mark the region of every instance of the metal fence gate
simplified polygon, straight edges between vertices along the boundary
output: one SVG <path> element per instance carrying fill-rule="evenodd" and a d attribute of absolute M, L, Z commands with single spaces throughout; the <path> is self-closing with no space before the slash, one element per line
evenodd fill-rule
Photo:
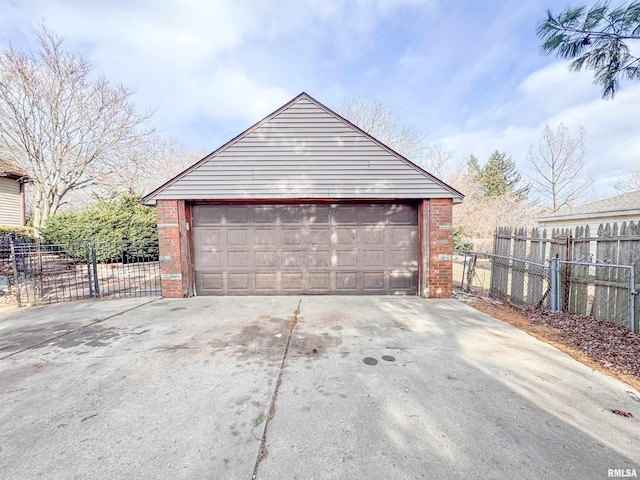
<path fill-rule="evenodd" d="M 7 303 L 15 303 L 19 306 L 27 304 L 50 303 L 90 298 L 149 296 L 161 296 L 160 268 L 158 258 L 158 245 L 156 241 L 141 245 L 134 245 L 129 242 L 103 243 L 89 241 L 78 244 L 61 244 L 53 245 L 38 243 L 29 243 L 13 237 L 6 245 L 0 245 L 0 301 Z"/>

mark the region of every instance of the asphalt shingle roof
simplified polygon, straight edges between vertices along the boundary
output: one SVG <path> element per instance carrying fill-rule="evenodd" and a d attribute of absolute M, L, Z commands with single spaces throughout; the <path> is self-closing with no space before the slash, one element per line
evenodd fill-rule
<path fill-rule="evenodd" d="M 24 177 L 28 175 L 20 168 L 9 162 L 5 160 L 0 159 L 0 177 Z"/>
<path fill-rule="evenodd" d="M 554 219 L 560 217 L 577 217 L 581 215 L 613 213 L 623 214 L 630 211 L 640 211 L 640 190 L 615 196 L 592 202 L 576 207 L 564 207 L 553 214 L 538 218 L 537 220 L 541 221 Z"/>

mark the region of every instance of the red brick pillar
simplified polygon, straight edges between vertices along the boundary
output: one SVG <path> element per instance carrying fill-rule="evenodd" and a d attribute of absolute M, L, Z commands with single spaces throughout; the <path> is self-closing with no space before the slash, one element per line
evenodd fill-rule
<path fill-rule="evenodd" d="M 425 199 L 420 206 L 420 258 L 421 262 L 420 269 L 420 296 L 435 298 L 448 298 L 452 296 L 452 260 L 453 248 L 452 225 L 452 199 Z"/>
<path fill-rule="evenodd" d="M 162 296 L 170 298 L 177 298 L 186 297 L 192 295 L 191 268 L 189 237 L 190 220 L 188 209 L 184 201 L 158 200 L 156 206 L 158 227 Z"/>

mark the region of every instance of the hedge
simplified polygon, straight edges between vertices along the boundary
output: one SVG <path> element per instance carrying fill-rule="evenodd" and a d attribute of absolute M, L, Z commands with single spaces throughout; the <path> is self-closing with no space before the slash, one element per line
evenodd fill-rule
<path fill-rule="evenodd" d="M 84 210 L 54 215 L 48 219 L 42 235 L 47 244 L 69 244 L 78 246 L 89 240 L 101 245 L 96 250 L 97 261 L 103 262 L 116 260 L 125 261 L 141 256 L 150 256 L 157 255 L 157 246 L 158 238 L 155 208 L 140 205 L 138 196 L 123 195 L 108 200 L 99 199 Z M 79 248 L 67 253 L 77 257 L 85 256 L 84 248 Z"/>
<path fill-rule="evenodd" d="M 33 227 L 22 226 L 14 226 L 0 225 L 0 237 L 4 237 L 13 234 L 26 239 L 30 242 L 35 242 L 35 232 Z"/>

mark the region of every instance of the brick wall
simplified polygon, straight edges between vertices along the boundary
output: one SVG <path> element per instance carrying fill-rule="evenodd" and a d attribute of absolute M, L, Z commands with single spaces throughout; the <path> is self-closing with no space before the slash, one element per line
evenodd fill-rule
<path fill-rule="evenodd" d="M 436 298 L 447 298 L 452 296 L 452 257 L 453 249 L 452 226 L 452 199 L 431 199 L 425 201 L 420 205 L 419 218 L 420 225 L 419 229 L 420 267 L 420 294 L 425 297 Z"/>
<path fill-rule="evenodd" d="M 452 199 L 429 199 L 428 204 L 429 260 L 429 298 L 447 298 L 452 296 L 452 257 L 453 249 L 452 226 Z"/>
<path fill-rule="evenodd" d="M 158 227 L 161 280 L 163 297 L 178 298 L 190 296 L 191 283 L 190 279 L 191 275 L 188 234 L 186 227 L 188 220 L 188 212 L 184 201 L 176 201 L 158 200 L 156 207 Z"/>

